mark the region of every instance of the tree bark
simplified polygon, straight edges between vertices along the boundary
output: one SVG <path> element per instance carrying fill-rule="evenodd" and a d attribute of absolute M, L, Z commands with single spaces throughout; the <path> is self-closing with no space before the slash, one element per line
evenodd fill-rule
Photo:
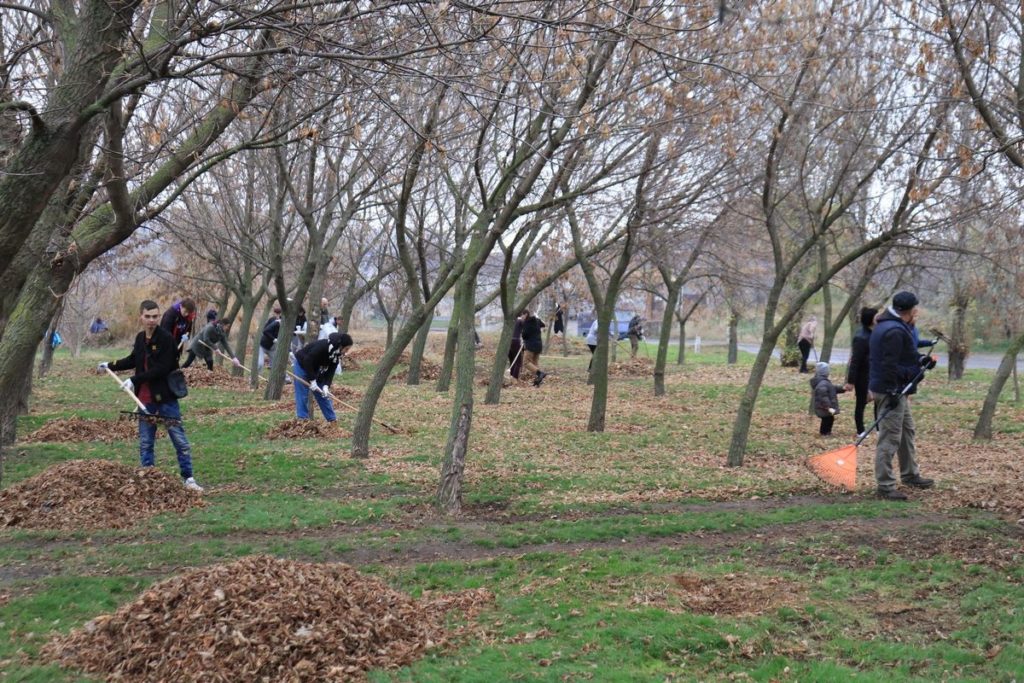
<path fill-rule="evenodd" d="M 969 345 L 966 318 L 971 298 L 969 293 L 963 289 L 958 287 L 954 295 L 952 303 L 952 325 L 950 337 L 952 342 L 948 346 L 948 378 L 953 381 L 962 379 L 969 350 Z"/>
<path fill-rule="evenodd" d="M 728 324 L 728 340 L 727 365 L 735 365 L 738 361 L 738 325 L 740 320 L 740 316 L 738 312 L 734 310 L 730 312 Z"/>
<path fill-rule="evenodd" d="M 992 439 L 992 426 L 1000 394 L 1001 394 L 1006 382 L 1015 370 L 1017 356 L 1024 345 L 1024 333 L 1013 340 L 1003 357 L 999 367 L 987 393 L 983 406 L 974 430 L 974 439 L 987 441 Z"/>
<path fill-rule="evenodd" d="M 446 334 L 442 365 L 436 385 L 435 391 L 439 393 L 447 393 L 450 387 L 456 356 L 456 348 L 458 344 L 461 321 L 458 316 L 462 315 L 464 308 L 461 301 L 456 301 Z M 461 292 L 458 296 L 464 296 Z"/>
<path fill-rule="evenodd" d="M 476 285 L 476 273 L 467 274 L 460 286 L 460 291 L 457 298 L 458 306 L 457 344 L 458 366 L 455 395 L 448 440 L 442 465 L 437 499 L 439 507 L 448 514 L 455 514 L 460 511 L 462 499 L 462 484 L 471 430 L 474 396 L 475 347 L 473 342 L 474 322 L 474 296 Z"/>
<path fill-rule="evenodd" d="M 420 384 L 422 372 L 422 363 L 434 316 L 432 309 L 426 316 L 423 323 L 416 332 L 412 347 L 410 351 L 409 367 L 409 371 L 406 384 L 410 386 L 416 386 Z"/>
<path fill-rule="evenodd" d="M 678 328 L 679 344 L 677 354 L 676 364 L 680 366 L 684 365 L 685 360 L 686 320 L 684 319 L 678 319 Z"/>
<path fill-rule="evenodd" d="M 659 340 L 654 370 L 654 396 L 661 396 L 665 395 L 665 375 L 669 345 L 671 334 L 672 320 L 677 306 L 682 284 L 673 287 L 674 283 L 668 283 L 668 290 L 662 322 L 660 328 Z"/>

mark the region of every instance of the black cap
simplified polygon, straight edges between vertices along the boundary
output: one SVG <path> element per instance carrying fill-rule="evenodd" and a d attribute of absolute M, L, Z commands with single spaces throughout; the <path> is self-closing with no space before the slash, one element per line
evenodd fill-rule
<path fill-rule="evenodd" d="M 892 302 L 892 306 L 895 311 L 900 312 L 909 311 L 919 304 L 919 300 L 913 293 L 906 291 L 901 291 L 893 296 Z"/>

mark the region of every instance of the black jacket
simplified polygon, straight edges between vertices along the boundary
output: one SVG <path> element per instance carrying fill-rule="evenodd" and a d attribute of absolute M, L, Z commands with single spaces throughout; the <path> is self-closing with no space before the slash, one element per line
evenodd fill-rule
<path fill-rule="evenodd" d="M 305 345 L 295 353 L 295 357 L 307 379 L 316 381 L 319 386 L 330 386 L 338 366 L 337 362 L 331 360 L 329 353 L 329 339 L 323 339 Z"/>
<path fill-rule="evenodd" d="M 164 311 L 159 324 L 159 327 L 170 333 L 176 342 L 180 342 L 182 336 L 186 333 L 193 337 L 193 321 L 182 313 L 180 304 L 175 304 Z"/>
<path fill-rule="evenodd" d="M 270 350 L 273 346 L 278 337 L 280 328 L 280 318 L 272 318 L 268 320 L 263 329 L 261 337 L 260 346 L 266 350 Z"/>
<path fill-rule="evenodd" d="M 908 324 L 889 310 L 885 310 L 879 317 L 869 340 L 869 390 L 876 395 L 890 395 L 900 393 L 906 385 L 913 381 L 920 373 L 921 365 L 912 331 Z M 911 394 L 917 390 L 915 385 L 906 393 Z"/>
<path fill-rule="evenodd" d="M 521 331 L 523 347 L 528 351 L 539 353 L 543 351 L 543 340 L 540 330 L 546 326 L 540 319 L 535 316 L 529 316 L 523 323 Z"/>
<path fill-rule="evenodd" d="M 846 382 L 852 385 L 861 391 L 866 391 L 869 383 L 869 342 L 872 331 L 867 328 L 861 327 L 854 335 L 852 342 Z"/>
<path fill-rule="evenodd" d="M 177 343 L 169 332 L 158 326 L 154 331 L 153 336 L 147 343 L 144 330 L 137 335 L 131 354 L 124 358 L 108 364 L 111 370 L 118 371 L 135 369 L 135 373 L 131 378 L 137 395 L 140 384 L 148 382 L 154 403 L 162 403 L 177 399 L 169 390 L 167 383 L 167 376 L 178 367 Z"/>

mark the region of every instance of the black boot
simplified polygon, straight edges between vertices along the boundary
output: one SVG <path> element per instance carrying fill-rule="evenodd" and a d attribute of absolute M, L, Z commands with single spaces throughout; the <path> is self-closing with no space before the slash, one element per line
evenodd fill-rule
<path fill-rule="evenodd" d="M 906 486 L 910 486 L 922 489 L 927 489 L 934 486 L 934 480 L 922 477 L 919 475 L 911 477 L 905 478 L 901 482 Z"/>
<path fill-rule="evenodd" d="M 878 497 L 884 500 L 897 501 L 905 501 L 909 498 L 905 494 L 895 489 L 884 489 L 878 488 L 876 494 Z"/>

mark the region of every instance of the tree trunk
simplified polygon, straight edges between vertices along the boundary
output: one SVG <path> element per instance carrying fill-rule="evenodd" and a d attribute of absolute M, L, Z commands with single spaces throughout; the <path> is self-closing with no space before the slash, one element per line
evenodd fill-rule
<path fill-rule="evenodd" d="M 508 319 L 504 317 L 492 366 L 487 390 L 484 401 L 485 405 L 499 405 L 505 375 L 508 369 L 508 353 L 511 346 L 512 330 L 514 323 L 514 314 L 510 310 Z"/>
<path fill-rule="evenodd" d="M 665 395 L 665 378 L 668 350 L 671 334 L 672 319 L 678 302 L 681 287 L 674 287 L 669 283 L 663 318 L 660 327 L 659 340 L 654 370 L 654 396 L 661 396 Z"/>
<path fill-rule="evenodd" d="M 439 508 L 450 515 L 460 512 L 462 498 L 462 485 L 471 429 L 474 397 L 475 346 L 473 342 L 474 324 L 474 294 L 476 286 L 476 276 L 467 274 L 461 285 L 458 297 L 458 324 L 456 328 L 458 356 L 458 370 L 450 430 L 442 466 L 437 498 Z"/>
<path fill-rule="evenodd" d="M 590 377 L 593 388 L 593 394 L 587 428 L 587 432 L 603 432 L 606 425 L 606 413 L 608 390 L 608 378 L 609 346 L 613 347 L 617 343 L 610 335 L 610 325 L 614 323 L 614 314 L 615 302 L 613 298 L 610 304 L 605 305 L 602 316 L 602 310 L 598 310 L 598 343 L 594 353 Z"/>
<path fill-rule="evenodd" d="M 252 322 L 256 307 L 257 302 L 253 299 L 247 299 L 243 301 L 241 310 L 242 316 L 238 331 L 235 336 L 235 345 L 232 347 L 240 363 L 244 365 L 248 348 L 249 332 L 252 326 Z M 232 376 L 242 376 L 243 372 L 242 367 L 232 367 L 231 372 Z"/>
<path fill-rule="evenodd" d="M 686 325 L 686 321 L 681 319 L 678 322 L 679 345 L 677 353 L 677 359 L 676 361 L 677 365 L 682 366 L 685 360 L 685 353 Z"/>
<path fill-rule="evenodd" d="M 450 387 L 454 365 L 461 321 L 457 316 L 462 314 L 455 312 L 463 309 L 462 303 L 457 301 L 446 334 L 442 365 L 435 389 L 439 393 L 447 393 Z"/>
<path fill-rule="evenodd" d="M 737 411 L 727 462 L 729 466 L 742 466 L 753 413 L 759 391 L 772 355 L 777 339 L 766 332 L 752 368 L 744 393 Z"/>
<path fill-rule="evenodd" d="M 833 324 L 833 303 L 831 285 L 826 281 L 822 288 L 823 306 L 823 339 L 818 359 L 822 362 L 829 362 L 836 332 L 842 326 L 842 317 Z M 818 242 L 819 262 L 819 279 L 828 269 L 827 242 L 822 240 Z"/>
<path fill-rule="evenodd" d="M 735 365 L 738 361 L 738 325 L 741 317 L 737 311 L 732 311 L 728 323 L 728 340 L 727 365 Z"/>
<path fill-rule="evenodd" d="M 562 357 L 568 357 L 569 353 L 569 345 L 568 341 L 569 331 L 569 310 L 568 303 L 563 304 L 563 310 L 564 330 L 562 334 L 561 344 L 562 348 Z"/>
<path fill-rule="evenodd" d="M 416 332 L 414 343 L 410 351 L 409 370 L 406 384 L 410 386 L 416 386 L 420 384 L 422 371 L 422 362 L 429 336 L 433 319 L 433 310 L 425 316 L 423 323 Z"/>
<path fill-rule="evenodd" d="M 780 361 L 781 367 L 799 367 L 801 360 L 801 352 L 797 344 L 797 339 L 799 335 L 801 324 L 800 320 L 802 319 L 800 315 L 796 315 L 786 327 L 783 346 Z M 777 343 L 776 339 L 773 343 Z"/>
<path fill-rule="evenodd" d="M 42 351 L 37 373 L 39 378 L 45 377 L 48 373 L 52 365 L 53 356 L 55 348 L 52 342 L 52 335 L 56 333 L 64 306 L 64 299 L 61 298 L 56 311 L 44 335 L 42 345 Z"/>
<path fill-rule="evenodd" d="M 962 379 L 965 368 L 965 364 L 969 351 L 969 343 L 967 337 L 967 327 L 966 323 L 967 311 L 970 301 L 970 296 L 960 290 L 954 297 L 952 304 L 952 327 L 950 336 L 952 343 L 948 345 L 948 378 L 953 381 Z"/>
<path fill-rule="evenodd" d="M 998 402 L 999 397 L 1007 381 L 1015 369 L 1017 356 L 1024 344 L 1024 334 L 1020 334 L 1011 344 L 1004 355 L 994 378 L 988 390 L 984 404 L 974 431 L 974 440 L 992 440 L 992 426 Z"/>

